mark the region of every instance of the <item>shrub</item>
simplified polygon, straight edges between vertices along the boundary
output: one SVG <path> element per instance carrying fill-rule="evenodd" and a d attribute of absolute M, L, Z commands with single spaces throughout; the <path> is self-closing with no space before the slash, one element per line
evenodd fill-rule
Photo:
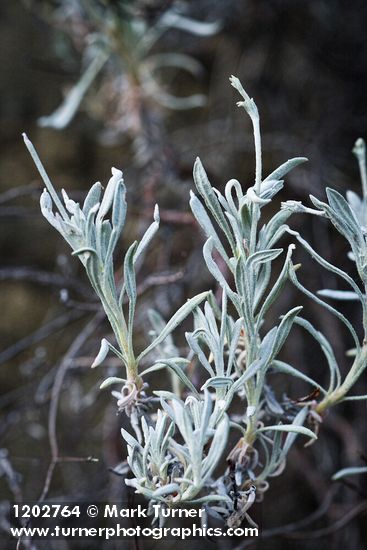
<path fill-rule="evenodd" d="M 100 365 L 110 351 L 121 360 L 122 376 L 105 379 L 101 387 L 115 385 L 121 389 L 113 392 L 119 409 L 129 417 L 134 434 L 122 429 L 128 450 L 128 462 L 132 476 L 126 482 L 150 501 L 176 508 L 185 503 L 204 503 L 209 513 L 221 513 L 228 525 L 239 525 L 245 518 L 252 522 L 247 512 L 256 498 L 260 499 L 269 486 L 269 478 L 280 474 L 284 468 L 287 456 L 297 436 L 305 436 L 311 442 L 316 439 L 323 416 L 330 407 L 346 400 L 367 398 L 348 395 L 367 364 L 367 308 L 366 303 L 367 263 L 366 229 L 367 209 L 367 189 L 364 142 L 358 139 L 354 151 L 360 165 L 363 188 L 363 199 L 349 191 L 346 199 L 335 190 L 326 189 L 328 203 L 311 196 L 314 209 L 295 201 L 286 201 L 266 223 L 262 223 L 262 212 L 281 190 L 286 173 L 307 160 L 301 157 L 288 160 L 263 180 L 259 114 L 255 102 L 247 94 L 237 78 L 231 77 L 231 84 L 243 98 L 238 104 L 250 117 L 253 127 L 256 161 L 255 182 L 245 192 L 237 179 L 228 180 L 223 195 L 211 185 L 199 158 L 194 164 L 194 178 L 197 194 L 192 193 L 190 203 L 192 211 L 206 238 L 203 250 L 204 261 L 215 282 L 222 290 L 220 304 L 210 290 L 188 299 L 167 323 L 154 311 L 149 312 L 154 336 L 144 349 L 137 351 L 134 341 L 134 320 L 137 301 L 135 266 L 143 257 L 159 227 L 159 210 L 156 206 L 153 221 L 139 242 L 132 243 L 125 254 L 122 281 L 115 282 L 114 251 L 124 226 L 127 207 L 122 172 L 114 168 L 104 193 L 100 183 L 93 184 L 81 208 L 62 191 L 62 202 L 52 185 L 31 143 L 25 135 L 25 142 L 47 187 L 41 197 L 41 209 L 44 216 L 61 234 L 81 261 L 107 315 L 115 336 L 113 344 L 104 338 L 92 368 Z M 325 308 L 345 325 L 355 343 L 350 369 L 343 379 L 331 343 L 301 314 L 302 306 L 296 306 L 284 313 L 276 325 L 265 332 L 264 321 L 289 282 L 321 307 Z M 355 263 L 359 282 L 327 261 L 298 233 L 289 228 L 287 223 L 292 214 L 300 212 L 326 218 L 351 245 L 350 259 Z M 279 357 L 294 324 L 299 325 L 318 342 L 329 369 L 329 385 L 325 387 Z M 338 291 L 324 289 L 315 295 L 298 280 L 298 266 L 293 263 L 295 244 L 290 244 L 285 252 L 278 243 L 285 234 L 291 235 L 317 263 L 343 280 L 349 290 Z M 281 373 L 304 380 L 314 391 L 305 400 L 276 399 L 268 375 Z M 360 303 L 364 335 L 361 342 L 349 319 L 322 298 L 329 300 L 354 300 Z M 193 330 L 186 333 L 187 355 L 180 358 L 172 340 L 172 333 L 190 314 L 193 319 Z M 147 374 L 162 369 L 172 371 L 173 391 L 160 387 L 151 393 L 145 380 Z M 199 389 L 190 378 L 191 368 L 199 369 L 203 383 Z M 272 275 L 274 259 L 284 256 L 283 265 L 275 279 Z M 229 449 L 229 435 L 232 431 L 239 434 L 237 444 Z M 140 364 L 147 357 L 154 358 L 153 365 L 142 371 Z M 234 402 L 240 403 L 240 413 L 235 413 Z"/>

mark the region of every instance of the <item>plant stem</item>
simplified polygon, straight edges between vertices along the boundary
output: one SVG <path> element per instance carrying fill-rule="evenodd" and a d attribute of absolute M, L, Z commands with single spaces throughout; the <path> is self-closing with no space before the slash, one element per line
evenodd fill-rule
<path fill-rule="evenodd" d="M 346 395 L 354 385 L 359 377 L 365 369 L 367 365 L 367 343 L 364 344 L 354 362 L 343 383 L 321 401 L 315 409 L 317 413 L 322 414 L 329 408 L 343 400 Z"/>

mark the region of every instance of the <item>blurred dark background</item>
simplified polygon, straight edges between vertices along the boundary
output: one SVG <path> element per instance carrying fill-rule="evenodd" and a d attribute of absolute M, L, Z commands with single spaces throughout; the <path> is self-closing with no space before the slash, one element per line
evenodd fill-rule
<path fill-rule="evenodd" d="M 0 7 L 0 245 L 1 249 L 0 290 L 0 412 L 0 527 L 6 528 L 6 501 L 18 498 L 37 500 L 43 491 L 50 460 L 49 413 L 53 392 L 59 391 L 56 424 L 60 456 L 81 461 L 66 460 L 55 466 L 47 498 L 124 499 L 123 479 L 110 471 L 126 456 L 119 429 L 126 419 L 117 416 L 111 395 L 97 389 L 105 374 L 118 372 L 112 359 L 102 373 L 88 370 L 107 328 L 83 271 L 59 235 L 43 219 L 37 206 L 42 185 L 20 136 L 25 130 L 35 145 L 55 185 L 80 201 L 92 183 L 109 179 L 111 165 L 123 169 L 128 191 L 129 217 L 120 252 L 150 224 L 154 203 L 159 202 L 162 212 L 161 230 L 139 274 L 142 293 L 138 321 L 137 343 L 147 337 L 146 307 L 155 307 L 167 318 L 185 298 L 213 285 L 201 257 L 202 236 L 192 220 L 188 206 L 193 160 L 200 155 L 213 184 L 220 189 L 229 178 L 237 177 L 245 187 L 253 184 L 254 162 L 251 127 L 243 112 L 234 106 L 238 98 L 227 81 L 231 74 L 237 75 L 256 102 L 261 115 L 265 175 L 292 156 L 306 156 L 310 161 L 289 175 L 279 200 L 296 199 L 307 203 L 309 193 L 323 199 L 325 186 L 360 192 L 358 166 L 351 152 L 355 139 L 367 136 L 366 79 L 367 72 L 366 3 L 362 1 L 239 0 L 182 2 L 143 0 L 134 2 L 2 0 Z M 345 484 L 331 482 L 331 475 L 341 467 L 364 464 L 366 449 L 366 405 L 362 402 L 339 406 L 326 417 L 318 444 L 303 450 L 301 441 L 290 455 L 286 473 L 275 479 L 257 512 L 265 539 L 251 543 L 251 548 L 312 549 L 327 541 L 330 548 L 364 549 L 367 482 L 361 476 Z M 37 123 L 55 110 L 86 69 L 106 35 L 114 43 L 112 54 L 90 87 L 70 124 L 60 131 Z M 305 313 L 330 340 L 345 372 L 349 364 L 344 352 L 352 345 L 340 324 L 289 287 L 272 313 L 274 322 L 292 304 L 305 303 Z M 301 230 L 327 259 L 350 271 L 346 243 L 321 221 L 294 216 L 290 225 Z M 167 28 L 148 52 L 140 52 L 136 39 L 142 25 L 151 30 L 167 11 L 174 9 L 197 21 L 218 23 L 218 29 L 206 27 L 193 34 L 184 28 Z M 315 345 L 295 328 L 283 357 L 323 383 L 327 378 L 326 366 Z M 186 66 L 156 67 L 162 96 L 143 78 L 148 59 L 169 52 L 186 56 Z M 302 263 L 301 281 L 313 290 L 339 285 L 298 250 L 295 258 Z M 310 389 L 292 380 L 274 380 L 277 392 L 297 399 Z M 48 543 L 39 548 L 119 548 L 116 543 Z M 193 108 L 177 109 L 172 97 L 204 94 L 206 103 Z M 344 311 L 359 328 L 361 318 L 352 303 Z M 366 375 L 362 376 L 354 393 L 367 394 Z M 289 530 L 283 527 L 304 518 L 310 519 Z M 157 543 L 139 542 L 139 548 L 153 548 Z M 99 462 L 84 462 L 89 456 L 99 458 Z M 185 341 L 178 333 L 177 346 Z"/>

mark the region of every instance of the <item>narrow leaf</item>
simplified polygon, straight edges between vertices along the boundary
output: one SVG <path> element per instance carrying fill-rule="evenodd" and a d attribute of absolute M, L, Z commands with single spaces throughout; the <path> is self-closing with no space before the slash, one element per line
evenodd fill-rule
<path fill-rule="evenodd" d="M 100 386 L 100 389 L 103 389 L 111 385 L 116 384 L 125 384 L 126 382 L 126 380 L 121 378 L 115 377 L 108 377 L 108 378 L 104 380 Z"/>
<path fill-rule="evenodd" d="M 203 198 L 208 208 L 216 221 L 225 234 L 227 239 L 233 251 L 235 248 L 235 243 L 228 223 L 208 178 L 204 168 L 199 158 L 197 158 L 194 165 L 193 176 L 198 191 Z"/>
<path fill-rule="evenodd" d="M 329 289 L 323 289 L 318 291 L 317 292 L 318 295 L 338 300 L 345 301 L 360 301 L 360 298 L 357 293 L 350 291 L 344 291 Z"/>
<path fill-rule="evenodd" d="M 285 175 L 295 167 L 308 161 L 308 159 L 304 157 L 297 157 L 287 161 L 280 166 L 269 175 L 263 182 L 264 183 L 270 180 L 279 180 L 283 179 Z"/>
<path fill-rule="evenodd" d="M 137 247 L 136 252 L 134 258 L 134 262 L 138 261 L 137 260 L 144 252 L 157 232 L 160 223 L 159 210 L 158 205 L 155 205 L 154 214 L 154 220 L 151 225 L 147 229 Z"/>
<path fill-rule="evenodd" d="M 289 311 L 282 319 L 277 331 L 273 353 L 273 358 L 278 354 L 285 342 L 288 336 L 293 324 L 295 319 L 298 314 L 303 308 L 302 306 L 298 306 Z"/>
<path fill-rule="evenodd" d="M 278 360 L 273 360 L 270 366 L 274 368 L 274 373 L 278 372 L 290 375 L 299 378 L 320 390 L 325 396 L 328 392 L 321 386 L 311 378 L 306 375 L 297 369 L 286 363 L 282 361 Z"/>
<path fill-rule="evenodd" d="M 96 357 L 91 366 L 91 368 L 94 368 L 98 366 L 103 362 L 107 355 L 109 351 L 109 344 L 108 342 L 104 337 L 101 341 L 100 349 Z"/>
<path fill-rule="evenodd" d="M 207 238 L 212 238 L 215 247 L 228 265 L 229 261 L 228 256 L 220 240 L 208 215 L 205 209 L 198 198 L 191 192 L 190 206 L 193 213 L 196 219 L 204 231 Z"/>
<path fill-rule="evenodd" d="M 278 424 L 280 425 L 265 426 L 256 430 L 259 432 L 274 431 L 291 432 L 304 435 L 316 440 L 317 438 L 316 434 L 309 429 L 302 426 L 295 426 L 291 424 Z"/>
<path fill-rule="evenodd" d="M 332 476 L 332 480 L 334 481 L 353 475 L 367 474 L 367 466 L 362 466 L 364 467 L 351 467 L 343 469 L 337 472 Z"/>
<path fill-rule="evenodd" d="M 87 216 L 91 208 L 95 206 L 99 202 L 102 190 L 102 186 L 100 182 L 96 182 L 91 188 L 88 193 L 84 201 L 82 209 L 85 216 Z"/>
<path fill-rule="evenodd" d="M 151 351 L 169 335 L 200 303 L 208 297 L 209 292 L 204 292 L 188 300 L 173 316 L 167 323 L 165 327 L 162 331 L 145 350 L 142 351 L 138 358 L 138 362 L 144 357 Z"/>

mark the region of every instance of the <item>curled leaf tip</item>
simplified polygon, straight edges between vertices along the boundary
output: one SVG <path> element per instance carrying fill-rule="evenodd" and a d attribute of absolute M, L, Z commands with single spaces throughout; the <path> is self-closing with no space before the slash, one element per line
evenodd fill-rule
<path fill-rule="evenodd" d="M 123 172 L 119 169 L 114 168 L 116 167 L 112 167 L 111 170 L 112 175 L 116 177 L 117 178 L 122 179 L 123 176 Z"/>

